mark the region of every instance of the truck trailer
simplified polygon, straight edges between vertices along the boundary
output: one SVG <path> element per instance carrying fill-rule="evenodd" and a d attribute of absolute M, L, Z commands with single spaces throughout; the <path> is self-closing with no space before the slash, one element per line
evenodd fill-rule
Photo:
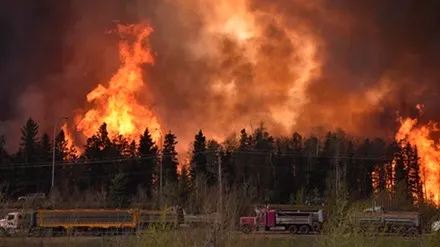
<path fill-rule="evenodd" d="M 45 210 L 17 211 L 8 213 L 6 217 L 0 221 L 0 230 L 7 235 L 14 236 L 18 235 L 31 236 L 60 236 L 68 234 L 85 234 L 100 235 L 104 234 L 109 235 L 135 232 L 136 230 L 143 229 L 153 224 L 162 224 L 176 226 L 184 223 L 183 210 L 179 209 L 166 212 L 144 210 L 132 209 L 80 209 L 58 210 Z"/>
<path fill-rule="evenodd" d="M 294 211 L 290 210 L 276 210 L 265 208 L 261 209 L 255 209 L 256 216 L 240 217 L 240 224 L 241 230 L 245 233 L 249 233 L 253 231 L 288 231 L 292 234 L 302 234 L 317 233 L 321 230 L 324 219 L 323 210 L 304 212 L 298 210 Z"/>
<path fill-rule="evenodd" d="M 379 207 L 370 208 L 366 209 L 361 213 L 356 213 L 352 219 L 353 229 L 358 229 L 363 232 L 375 232 L 394 233 L 396 234 L 414 236 L 412 235 L 422 234 L 423 229 L 422 222 L 421 214 L 417 212 L 405 211 L 388 211 L 379 206 Z"/>

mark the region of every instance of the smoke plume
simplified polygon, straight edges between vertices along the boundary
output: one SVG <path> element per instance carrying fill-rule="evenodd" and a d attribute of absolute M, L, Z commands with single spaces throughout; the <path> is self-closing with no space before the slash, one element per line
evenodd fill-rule
<path fill-rule="evenodd" d="M 394 135 L 396 111 L 408 115 L 417 103 L 425 104 L 425 119 L 439 120 L 439 116 L 435 110 L 440 84 L 439 62 L 436 58 L 440 55 L 439 1 L 427 1 L 417 4 L 415 0 L 387 1 L 261 0 L 97 0 L 85 2 L 78 0 L 41 0 L 33 4 L 22 0 L 5 5 L 0 11 L 0 99 L 0 129 L 6 134 L 9 147 L 16 148 L 20 126 L 30 115 L 39 122 L 43 131 L 51 131 L 57 119 L 69 115 L 69 125 L 74 132 L 73 116 L 88 109 L 86 95 L 100 83 L 105 85 L 118 68 L 118 37 L 107 32 L 115 27 L 115 22 L 132 23 L 148 20 L 154 30 L 149 41 L 156 61 L 154 65 L 145 65 L 145 87 L 138 98 L 156 114 L 165 132 L 169 130 L 175 132 L 183 149 L 190 142 L 198 129 L 202 129 L 209 137 L 222 139 L 233 131 L 254 127 L 264 121 L 273 134 L 289 134 L 293 131 L 310 132 L 321 126 L 328 130 L 342 128 L 354 135 Z"/>

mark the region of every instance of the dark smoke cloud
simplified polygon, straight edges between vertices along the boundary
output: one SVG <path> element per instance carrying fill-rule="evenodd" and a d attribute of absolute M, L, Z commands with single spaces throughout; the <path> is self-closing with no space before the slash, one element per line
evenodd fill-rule
<path fill-rule="evenodd" d="M 202 56 L 195 57 L 189 46 L 203 35 L 204 22 L 200 12 L 195 11 L 189 16 L 177 1 L 155 0 L 97 0 L 91 1 L 69 0 L 61 1 L 51 0 L 29 1 L 23 0 L 1 5 L 0 15 L 0 117 L 10 145 L 16 146 L 20 127 L 28 116 L 38 119 L 43 131 L 50 131 L 57 118 L 66 115 L 73 118 L 75 111 L 86 107 L 85 95 L 99 83 L 105 83 L 118 66 L 117 37 L 105 33 L 114 26 L 114 21 L 133 22 L 149 19 L 155 30 L 151 40 L 157 63 L 152 67 L 146 66 L 147 89 L 142 96 L 158 115 L 165 128 L 176 132 L 182 143 L 189 142 L 198 128 L 206 129 L 213 135 L 223 128 L 238 130 L 243 127 L 256 126 L 262 119 L 276 130 L 279 126 L 267 117 L 268 106 L 282 104 L 286 97 L 283 86 L 284 60 L 296 52 L 285 37 L 284 29 L 274 23 L 272 18 L 267 16 L 257 21 L 265 28 L 263 45 L 272 44 L 275 60 L 266 59 L 263 68 L 278 71 L 280 84 L 270 84 L 266 90 L 262 90 L 256 80 L 257 68 L 253 67 L 234 41 L 223 37 L 216 47 L 203 47 L 202 52 L 214 49 L 221 52 L 220 60 L 214 60 Z M 440 2 L 407 0 L 393 1 L 357 1 L 253 0 L 250 9 L 254 11 L 267 11 L 282 16 L 289 28 L 300 28 L 301 32 L 308 32 L 319 40 L 319 58 L 322 62 L 320 76 L 310 84 L 308 91 L 309 102 L 300 114 L 296 130 L 309 131 L 311 126 L 343 127 L 357 134 L 380 134 L 395 129 L 395 111 L 408 115 L 417 103 L 425 104 L 425 118 L 439 119 L 436 109 L 440 82 L 439 66 L 440 44 L 440 12 Z M 237 78 L 237 103 L 231 107 L 228 96 L 213 93 L 210 82 L 218 78 Z M 370 99 L 369 91 L 377 92 L 384 88 L 389 88 L 381 97 Z M 258 96 L 256 92 L 275 96 Z"/>

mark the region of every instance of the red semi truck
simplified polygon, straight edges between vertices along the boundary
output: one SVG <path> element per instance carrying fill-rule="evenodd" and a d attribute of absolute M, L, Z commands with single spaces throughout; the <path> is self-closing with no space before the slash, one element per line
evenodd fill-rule
<path fill-rule="evenodd" d="M 245 233 L 249 233 L 253 231 L 288 231 L 293 234 L 301 234 L 318 233 L 321 229 L 324 219 L 324 215 L 322 210 L 311 212 L 305 212 L 298 210 L 271 210 L 267 208 L 262 209 L 255 209 L 256 213 L 256 216 L 241 217 L 240 222 L 241 230 Z"/>

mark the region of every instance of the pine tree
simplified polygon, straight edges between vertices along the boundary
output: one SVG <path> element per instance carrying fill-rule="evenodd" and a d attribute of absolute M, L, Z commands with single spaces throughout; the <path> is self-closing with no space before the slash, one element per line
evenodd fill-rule
<path fill-rule="evenodd" d="M 179 183 L 178 190 L 179 188 L 178 197 L 178 204 L 182 206 L 186 206 L 190 195 L 190 188 L 189 173 L 188 169 L 184 166 L 181 171 L 180 175 L 179 176 Z"/>
<path fill-rule="evenodd" d="M 89 138 L 87 140 L 85 147 L 84 155 L 86 159 L 93 162 L 89 167 L 89 186 L 99 189 L 104 186 L 104 188 L 109 181 L 110 183 L 110 179 L 116 175 L 117 171 L 113 165 L 107 161 L 114 159 L 115 152 L 108 134 L 107 130 L 107 126 L 104 122 L 100 127 L 96 134 Z M 101 160 L 103 162 L 97 162 Z"/>
<path fill-rule="evenodd" d="M 153 180 L 153 176 L 154 170 L 158 163 L 158 151 L 157 147 L 152 139 L 151 135 L 147 127 L 143 134 L 140 138 L 139 143 L 138 149 L 138 153 L 140 157 L 140 161 L 135 164 L 135 168 L 133 172 L 133 184 L 131 187 L 131 192 L 135 191 L 138 186 L 142 186 L 145 190 L 148 197 L 151 198 L 152 192 Z"/>
<path fill-rule="evenodd" d="M 254 132 L 252 141 L 252 154 L 250 162 L 252 166 L 250 167 L 253 171 L 252 182 L 256 187 L 258 195 L 264 197 L 265 203 L 270 202 L 274 196 L 275 188 L 275 183 L 276 179 L 275 168 L 273 161 L 274 147 L 274 139 L 269 133 L 266 129 L 262 122 L 259 127 Z"/>
<path fill-rule="evenodd" d="M 37 168 L 34 171 L 36 176 L 41 178 L 37 180 L 37 191 L 42 192 L 49 192 L 51 184 L 51 171 L 52 167 L 50 166 L 45 166 Z M 52 161 L 52 144 L 50 140 L 48 133 L 44 133 L 39 142 L 39 161 L 42 162 L 48 163 Z M 57 167 L 56 165 L 55 169 L 59 171 L 59 166 Z"/>
<path fill-rule="evenodd" d="M 400 182 L 405 182 L 406 184 L 407 178 L 407 163 L 406 165 L 407 159 L 405 149 L 401 146 L 403 145 L 399 145 L 399 147 L 394 155 L 396 164 L 395 165 L 395 180 L 396 184 Z"/>
<path fill-rule="evenodd" d="M 416 146 L 412 147 L 410 143 L 407 143 L 406 150 L 406 155 L 408 159 L 408 183 L 409 197 L 413 200 L 411 201 L 415 202 L 419 205 L 424 202 L 422 184 L 420 176 L 421 171 L 420 170 L 420 164 L 418 155 L 418 151 Z"/>
<path fill-rule="evenodd" d="M 56 137 L 55 142 L 55 158 L 57 162 L 61 162 L 69 158 L 69 153 L 68 142 L 65 137 L 65 134 L 63 130 L 62 129 Z"/>
<path fill-rule="evenodd" d="M 31 118 L 29 118 L 26 123 L 25 126 L 22 127 L 21 131 L 22 135 L 20 139 L 20 146 L 24 160 L 25 163 L 29 163 L 36 162 L 38 159 L 38 129 L 39 127 L 37 123 Z"/>
<path fill-rule="evenodd" d="M 407 154 L 408 154 L 407 146 L 405 146 L 403 141 L 400 141 L 397 149 L 394 156 L 395 165 L 394 170 L 395 177 L 394 180 L 394 193 L 396 206 L 402 208 L 406 208 L 412 205 L 412 195 L 410 198 L 410 191 L 408 181 L 409 183 L 408 176 L 408 158 Z"/>
<path fill-rule="evenodd" d="M 111 183 L 109 187 L 109 196 L 115 206 L 119 208 L 124 208 L 128 206 L 130 201 L 129 199 L 130 195 L 129 190 L 129 183 L 130 185 L 129 177 L 125 174 L 121 172 L 121 173 L 116 174 L 114 178 L 111 181 Z"/>
<path fill-rule="evenodd" d="M 206 153 L 207 163 L 207 169 L 206 173 L 207 181 L 209 186 L 213 186 L 217 183 L 218 177 L 218 170 L 220 153 L 221 146 L 220 145 L 216 140 L 209 140 L 207 143 Z"/>
<path fill-rule="evenodd" d="M 23 162 L 25 166 L 17 167 L 17 189 L 19 193 L 27 193 L 36 192 L 36 179 L 41 179 L 34 175 L 35 168 L 31 167 L 37 162 L 39 157 L 38 152 L 38 131 L 39 125 L 31 118 L 29 118 L 26 123 L 21 129 L 22 135 L 20 139 L 20 148 L 17 154 L 19 157 L 19 162 Z"/>
<path fill-rule="evenodd" d="M 295 132 L 292 137 L 291 142 L 291 147 L 287 147 L 286 153 L 287 153 L 289 157 L 287 162 L 293 162 L 289 164 L 288 163 L 284 164 L 285 168 L 283 168 L 284 172 L 288 173 L 292 176 L 294 183 L 290 187 L 292 193 L 296 193 L 299 189 L 303 188 L 306 183 L 306 176 L 305 171 L 306 171 L 305 167 L 306 161 L 304 157 L 303 148 L 303 138 L 299 133 Z M 290 184 L 286 184 L 287 187 Z M 288 154 L 291 152 L 293 154 Z M 284 198 L 286 200 L 288 199 Z"/>
<path fill-rule="evenodd" d="M 295 159 L 297 158 L 293 150 L 292 140 L 285 138 L 276 140 L 276 150 L 273 157 L 273 162 L 275 165 L 275 178 L 274 200 L 281 203 L 287 203 L 294 195 L 298 183 L 295 179 L 301 174 L 297 174 L 295 170 Z"/>
<path fill-rule="evenodd" d="M 5 137 L 2 135 L 0 135 L 0 185 L 5 186 L 9 189 L 5 192 L 9 194 L 11 189 L 15 188 L 14 174 L 14 170 L 9 163 L 10 158 L 8 153 L 6 152 L 5 147 Z"/>
<path fill-rule="evenodd" d="M 231 189 L 234 187 L 234 183 L 236 180 L 236 169 L 233 158 L 233 150 L 228 150 L 227 148 L 221 150 L 219 156 L 220 154 L 222 165 L 223 186 L 225 189 Z"/>
<path fill-rule="evenodd" d="M 177 156 L 178 154 L 175 148 L 176 144 L 178 143 L 176 140 L 176 136 L 170 132 L 169 133 L 165 135 L 164 145 L 163 149 L 162 160 L 163 180 L 164 184 L 175 185 L 176 185 L 178 181 L 177 168 L 179 163 L 178 162 Z"/>
<path fill-rule="evenodd" d="M 112 145 L 113 157 L 125 158 L 130 156 L 130 145 L 126 138 L 121 135 L 119 135 L 112 139 Z"/>
<path fill-rule="evenodd" d="M 252 137 L 248 136 L 248 135 L 245 129 L 241 129 L 238 149 L 233 155 L 233 159 L 235 164 L 236 176 L 236 181 L 234 181 L 238 184 L 247 184 L 249 181 L 251 176 L 250 175 L 251 171 L 250 170 L 249 163 L 250 157 L 251 143 Z"/>
<path fill-rule="evenodd" d="M 0 164 L 3 164 L 6 154 L 6 152 L 4 148 L 5 146 L 5 139 L 4 135 L 0 135 Z"/>
<path fill-rule="evenodd" d="M 305 184 L 306 191 L 305 192 L 308 198 L 308 202 L 314 198 L 309 198 L 314 190 L 317 189 L 315 181 L 317 181 L 319 175 L 317 172 L 318 163 L 319 147 L 319 141 L 317 137 L 311 136 L 304 141 L 304 148 L 303 153 L 306 159 L 305 175 L 306 179 Z"/>
<path fill-rule="evenodd" d="M 195 134 L 195 140 L 193 146 L 192 156 L 191 163 L 192 164 L 191 171 L 191 178 L 194 182 L 197 176 L 202 176 L 207 177 L 207 168 L 206 147 L 207 149 L 206 139 L 201 130 L 200 130 L 196 136 Z"/>

